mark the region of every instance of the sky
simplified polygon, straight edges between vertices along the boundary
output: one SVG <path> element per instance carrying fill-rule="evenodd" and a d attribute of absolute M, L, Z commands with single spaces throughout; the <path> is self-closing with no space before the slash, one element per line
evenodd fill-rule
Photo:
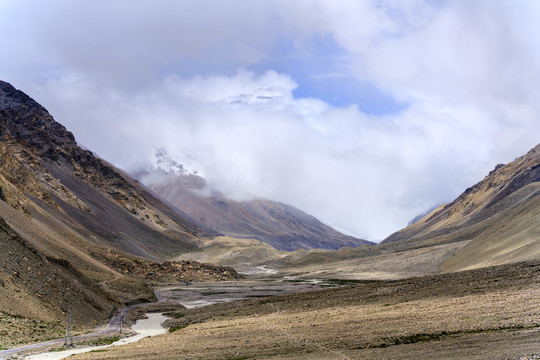
<path fill-rule="evenodd" d="M 261 197 L 294 205 L 342 232 L 377 242 L 406 225 L 410 219 L 436 205 L 452 200 L 481 179 L 497 164 L 511 161 L 539 143 L 540 125 L 540 2 L 533 0 L 409 0 L 363 0 L 355 1 L 305 0 L 285 1 L 151 0 L 0 0 L 0 80 L 8 81 L 37 100 L 87 148 L 131 174 L 154 166 L 156 149 L 163 149 L 175 160 L 205 177 L 211 187 L 238 201 Z"/>

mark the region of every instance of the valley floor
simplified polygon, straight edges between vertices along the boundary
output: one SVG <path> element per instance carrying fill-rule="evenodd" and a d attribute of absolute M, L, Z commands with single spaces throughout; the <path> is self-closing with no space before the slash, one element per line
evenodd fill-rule
<path fill-rule="evenodd" d="M 540 260 L 458 273 L 391 281 L 367 282 L 348 287 L 220 304 L 178 312 L 168 325 L 177 328 L 175 332 L 146 339 L 129 346 L 114 348 L 101 352 L 77 355 L 73 359 L 262 359 L 279 357 L 285 359 L 359 359 L 370 358 L 393 359 L 502 359 L 536 358 L 540 350 Z"/>

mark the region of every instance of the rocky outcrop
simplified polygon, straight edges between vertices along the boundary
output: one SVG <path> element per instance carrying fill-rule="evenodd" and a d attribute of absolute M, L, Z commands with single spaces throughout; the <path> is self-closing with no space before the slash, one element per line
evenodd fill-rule
<path fill-rule="evenodd" d="M 203 264 L 195 261 L 180 261 L 150 262 L 138 259 L 132 259 L 116 254 L 109 253 L 105 255 L 101 254 L 93 254 L 94 257 L 98 258 L 112 268 L 123 274 L 129 274 L 144 279 L 162 282 L 197 281 L 227 281 L 239 279 L 240 275 L 231 267 L 219 266 L 207 264 Z"/>

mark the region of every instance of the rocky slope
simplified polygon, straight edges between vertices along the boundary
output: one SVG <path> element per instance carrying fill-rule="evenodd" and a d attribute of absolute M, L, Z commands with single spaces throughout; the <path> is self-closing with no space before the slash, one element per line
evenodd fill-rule
<path fill-rule="evenodd" d="M 40 317 L 37 315 L 45 315 L 44 319 L 52 320 L 65 314 L 70 304 L 76 304 L 74 315 L 78 319 L 84 315 L 93 321 L 107 314 L 111 307 L 120 304 L 113 297 L 101 294 L 102 290 L 91 280 L 78 270 L 67 260 L 63 258 L 50 256 L 37 249 L 13 231 L 5 221 L 0 218 L 0 251 L 2 263 L 0 270 L 0 291 L 3 295 L 0 307 L 2 313 L 27 317 Z"/>
<path fill-rule="evenodd" d="M 261 240 L 279 250 L 291 251 L 299 249 L 338 249 L 345 246 L 355 247 L 372 243 L 367 241 L 343 234 L 322 223 L 314 217 L 294 207 L 281 203 L 260 199 L 254 199 L 250 201 L 240 202 L 231 200 L 217 192 L 207 190 L 205 179 L 195 174 L 186 172 L 181 165 L 169 159 L 163 160 L 166 156 L 161 150 L 158 154 L 158 161 L 167 164 L 166 170 L 155 170 L 151 177 L 149 174 L 141 175 L 141 181 L 159 196 L 175 208 L 182 214 L 203 228 L 213 230 L 218 234 L 222 234 L 236 238 Z"/>
<path fill-rule="evenodd" d="M 391 235 L 382 244 L 395 243 L 396 247 L 406 247 L 423 246 L 460 241 L 472 241 L 442 265 L 442 270 L 449 271 L 540 258 L 540 214 L 537 209 L 540 204 L 540 144 L 527 154 L 506 165 L 499 165 L 480 182 L 467 190 L 453 202 L 439 207 L 419 221 Z"/>
<path fill-rule="evenodd" d="M 32 218 L 38 212 L 53 213 L 56 218 L 63 217 L 63 221 L 71 226 L 78 226 L 89 239 L 141 256 L 158 258 L 192 247 L 198 230 L 194 225 L 183 219 L 133 181 L 111 166 L 78 146 L 72 134 L 54 120 L 50 114 L 35 101 L 5 82 L 0 82 L 0 198 L 20 212 Z"/>

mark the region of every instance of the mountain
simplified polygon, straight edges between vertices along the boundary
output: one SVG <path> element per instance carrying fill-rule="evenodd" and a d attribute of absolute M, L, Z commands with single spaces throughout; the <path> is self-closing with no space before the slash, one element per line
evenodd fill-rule
<path fill-rule="evenodd" d="M 506 165 L 500 164 L 481 181 L 467 190 L 451 203 L 439 207 L 419 221 L 389 236 L 382 244 L 395 243 L 395 247 L 418 247 L 453 242 L 468 241 L 468 244 L 440 265 L 443 271 L 452 271 L 533 259 L 540 257 L 540 200 L 540 144 L 525 155 Z"/>
<path fill-rule="evenodd" d="M 223 279 L 226 272 L 234 278 L 232 270 L 208 266 L 161 261 L 174 258 L 186 251 L 196 250 L 198 236 L 205 235 L 204 231 L 180 216 L 138 183 L 114 167 L 78 146 L 73 135 L 54 119 L 41 105 L 8 83 L 0 81 L 0 299 L 0 347 L 20 341 L 38 340 L 56 334 L 68 308 L 72 308 L 74 323 L 88 325 L 104 319 L 116 308 L 127 303 L 154 300 L 153 290 L 146 282 L 167 279 Z"/>
<path fill-rule="evenodd" d="M 51 215 L 74 227 L 88 238 L 97 243 L 117 248 L 132 254 L 157 259 L 173 253 L 192 248 L 198 228 L 181 218 L 137 183 L 110 165 L 96 157 L 90 152 L 79 147 L 71 133 L 53 119 L 47 111 L 36 102 L 7 83 L 0 83 L 0 152 L 1 156 L 0 171 L 0 198 L 19 211 L 30 217 Z"/>
<path fill-rule="evenodd" d="M 156 155 L 157 161 L 157 170 L 140 176 L 141 181 L 163 200 L 178 210 L 178 212 L 195 223 L 201 228 L 213 230 L 217 233 L 237 238 L 261 240 L 279 250 L 293 251 L 299 249 L 338 249 L 345 246 L 355 247 L 371 243 L 370 242 L 342 234 L 321 222 L 314 217 L 294 207 L 282 203 L 261 199 L 257 199 L 241 202 L 230 200 L 218 192 L 208 190 L 205 179 L 192 172 L 188 171 L 179 163 L 169 158 L 163 150 L 158 150 Z"/>

